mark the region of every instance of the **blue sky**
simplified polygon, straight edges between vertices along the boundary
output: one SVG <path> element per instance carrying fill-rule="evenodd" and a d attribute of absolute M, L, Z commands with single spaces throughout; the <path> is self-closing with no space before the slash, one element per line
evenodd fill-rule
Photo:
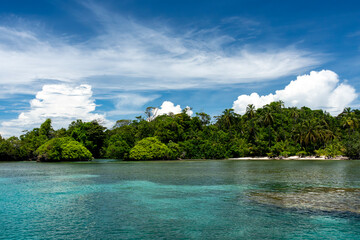
<path fill-rule="evenodd" d="M 357 91 L 360 87 L 360 26 L 360 3 L 356 1 L 249 1 L 179 1 L 141 0 L 107 1 L 41 0 L 34 1 L 2 0 L 0 11 L 0 132 L 2 136 L 18 135 L 24 130 L 36 127 L 47 118 L 51 117 L 55 128 L 64 127 L 77 118 L 87 121 L 98 119 L 110 128 L 117 119 L 131 119 L 142 114 L 147 106 L 159 107 L 159 113 L 176 112 L 188 106 L 192 108 L 192 113 L 205 112 L 213 116 L 218 115 L 226 108 L 233 108 L 241 115 L 249 103 L 259 107 L 272 101 L 283 100 L 286 106 L 308 106 L 315 109 L 321 108 L 336 116 L 346 105 L 358 109 L 359 103 Z"/>

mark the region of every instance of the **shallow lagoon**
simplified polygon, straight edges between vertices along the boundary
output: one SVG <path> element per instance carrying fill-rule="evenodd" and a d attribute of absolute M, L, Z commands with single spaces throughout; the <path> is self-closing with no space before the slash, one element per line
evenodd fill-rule
<path fill-rule="evenodd" d="M 0 162 L 0 239 L 152 239 L 156 238 L 217 239 L 319 239 L 360 239 L 360 216 L 357 212 L 360 205 L 359 193 L 360 185 L 360 161 L 237 161 L 231 160 L 135 162 L 98 161 L 89 163 Z M 343 204 L 341 208 L 335 206 L 337 201 Z M 334 200 L 328 201 L 332 196 Z"/>

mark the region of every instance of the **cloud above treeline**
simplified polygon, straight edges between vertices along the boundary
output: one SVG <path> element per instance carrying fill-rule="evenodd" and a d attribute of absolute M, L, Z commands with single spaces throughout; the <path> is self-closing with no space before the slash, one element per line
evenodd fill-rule
<path fill-rule="evenodd" d="M 58 84 L 56 85 L 44 85 L 41 91 L 37 93 L 35 98 L 30 101 L 30 109 L 26 111 L 21 112 L 17 118 L 9 121 L 5 121 L 1 123 L 0 133 L 5 136 L 14 135 L 20 135 L 22 130 L 32 130 L 32 128 L 38 127 L 48 118 L 52 119 L 52 126 L 57 129 L 62 127 L 66 127 L 73 121 L 79 119 L 86 121 L 96 120 L 106 125 L 112 124 L 106 120 L 104 115 L 100 114 L 94 113 L 96 106 L 95 101 L 92 96 L 92 90 L 90 85 L 83 85 L 77 86 L 62 84 Z"/>
<path fill-rule="evenodd" d="M 152 111 L 153 115 L 150 120 L 159 116 L 167 114 L 167 115 L 172 114 L 178 114 L 182 112 L 184 110 L 186 110 L 186 113 L 190 116 L 192 116 L 193 112 L 189 106 L 186 106 L 183 110 L 180 105 L 176 105 L 170 101 L 164 101 L 160 107 L 161 108 L 154 108 Z"/>
<path fill-rule="evenodd" d="M 114 123 L 108 120 L 104 114 L 95 113 L 96 105 L 91 86 L 86 84 L 76 86 L 68 84 L 53 84 L 51 85 L 44 85 L 41 91 L 36 94 L 35 98 L 30 101 L 30 109 L 20 113 L 16 119 L 2 122 L 0 126 L 0 134 L 5 137 L 21 135 L 23 130 L 31 130 L 41 125 L 49 117 L 52 121 L 52 126 L 56 129 L 67 127 L 73 121 L 80 119 L 86 122 L 95 120 L 107 127 L 112 127 Z M 143 109 L 137 112 L 137 109 L 146 103 L 158 97 L 157 95 L 153 95 L 146 97 L 135 94 L 122 94 L 118 96 L 115 112 L 110 112 L 119 115 L 133 113 L 143 113 Z M 168 114 L 177 114 L 183 111 L 180 105 L 176 105 L 169 101 L 164 101 L 159 108 L 153 108 L 152 120 L 158 116 Z M 185 109 L 190 117 L 193 113 L 191 108 L 187 106 Z M 134 109 L 132 113 L 130 109 Z M 127 105 L 131 107 L 126 108 Z"/>
<path fill-rule="evenodd" d="M 236 113 L 243 114 L 246 112 L 246 108 L 249 104 L 253 104 L 257 108 L 259 108 L 274 101 L 283 101 L 287 107 L 299 107 L 306 106 L 315 109 L 321 109 L 325 110 L 333 115 L 339 114 L 344 108 L 349 106 L 358 96 L 354 87 L 339 80 L 339 76 L 335 72 L 328 70 L 324 70 L 320 71 L 311 71 L 309 74 L 298 76 L 296 80 L 291 81 L 284 89 L 275 91 L 275 94 L 270 93 L 270 94 L 261 96 L 255 92 L 249 95 L 240 95 L 236 101 L 234 101 L 233 108 Z"/>

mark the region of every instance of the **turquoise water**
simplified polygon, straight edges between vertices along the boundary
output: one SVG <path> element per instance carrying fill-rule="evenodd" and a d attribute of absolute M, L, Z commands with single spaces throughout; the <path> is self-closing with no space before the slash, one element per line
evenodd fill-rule
<path fill-rule="evenodd" d="M 222 161 L 175 161 L 153 162 L 123 162 L 101 161 L 90 163 L 64 163 L 0 162 L 0 239 L 179 239 L 345 239 L 360 239 L 360 213 L 348 211 L 346 207 L 359 208 L 360 200 L 357 191 L 360 187 L 360 161 Z M 299 192 L 306 191 L 306 202 L 313 194 L 321 198 L 324 191 L 312 193 L 309 189 L 326 188 L 325 203 L 318 200 L 310 209 Z M 345 207 L 335 211 L 331 210 L 333 203 L 326 202 L 334 194 L 330 188 L 342 193 L 347 192 L 340 201 Z M 256 194 L 263 193 L 275 194 L 274 203 L 257 199 Z M 291 196 L 292 206 L 287 207 L 285 200 L 277 201 L 276 194 L 286 194 L 293 193 L 285 197 Z M 293 196 L 301 205 L 294 205 Z M 326 209 L 321 208 L 321 204 L 326 204 Z"/>

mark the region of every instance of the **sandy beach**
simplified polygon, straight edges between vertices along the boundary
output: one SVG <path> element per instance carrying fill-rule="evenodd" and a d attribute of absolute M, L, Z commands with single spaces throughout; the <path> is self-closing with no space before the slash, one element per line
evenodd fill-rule
<path fill-rule="evenodd" d="M 247 157 L 233 158 L 229 158 L 229 160 L 349 160 L 349 157 L 339 156 L 332 158 L 327 158 L 324 156 L 319 156 L 321 157 L 315 156 L 309 156 L 303 157 L 295 156 L 292 156 L 288 157 L 272 157 L 274 158 L 266 157 Z"/>

